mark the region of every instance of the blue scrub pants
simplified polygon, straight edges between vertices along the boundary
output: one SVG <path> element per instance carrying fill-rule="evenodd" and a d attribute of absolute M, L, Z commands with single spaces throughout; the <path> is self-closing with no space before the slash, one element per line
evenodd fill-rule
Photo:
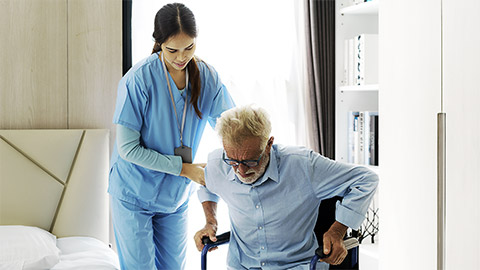
<path fill-rule="evenodd" d="M 164 270 L 180 270 L 185 268 L 186 261 L 187 241 L 187 215 L 188 201 L 181 206 L 176 212 L 167 214 L 163 213 L 149 211 L 124 201 L 112 197 L 111 203 L 114 229 L 121 270 L 153 269 Z"/>

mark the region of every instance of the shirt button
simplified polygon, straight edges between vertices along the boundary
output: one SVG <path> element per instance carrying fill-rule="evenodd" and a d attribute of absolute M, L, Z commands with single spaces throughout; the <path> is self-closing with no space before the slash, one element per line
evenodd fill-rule
<path fill-rule="evenodd" d="M 266 248 L 263 246 L 260 248 L 263 250 Z"/>
<path fill-rule="evenodd" d="M 261 230 L 264 228 L 261 226 L 258 227 L 260 231 Z"/>
<path fill-rule="evenodd" d="M 265 262 L 262 262 L 261 265 L 264 266 L 265 266 Z"/>
<path fill-rule="evenodd" d="M 256 205 L 257 210 L 260 206 L 258 205 Z"/>

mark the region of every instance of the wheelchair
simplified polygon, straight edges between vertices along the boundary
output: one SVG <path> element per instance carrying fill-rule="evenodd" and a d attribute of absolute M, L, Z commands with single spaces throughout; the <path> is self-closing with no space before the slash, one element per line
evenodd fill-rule
<path fill-rule="evenodd" d="M 335 220 L 335 212 L 336 202 L 342 200 L 343 198 L 339 196 L 324 200 L 320 203 L 319 213 L 314 232 L 316 235 L 319 247 L 312 256 L 313 256 L 310 262 L 310 270 L 314 270 L 319 259 L 327 257 L 323 252 L 323 234 L 328 230 Z M 359 244 L 355 230 L 350 235 L 344 237 L 344 244 L 348 251 L 348 254 L 342 263 L 338 265 L 330 265 L 328 269 L 355 270 L 359 270 L 359 259 L 358 252 L 359 248 Z M 207 270 L 207 254 L 210 249 L 228 243 L 230 238 L 230 232 L 227 232 L 217 236 L 216 235 L 217 241 L 213 242 L 207 237 L 203 237 L 202 240 L 204 247 L 201 253 L 201 270 Z"/>

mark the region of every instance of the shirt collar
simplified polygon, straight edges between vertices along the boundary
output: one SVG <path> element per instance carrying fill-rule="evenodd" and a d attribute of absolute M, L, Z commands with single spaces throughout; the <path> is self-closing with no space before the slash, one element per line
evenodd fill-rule
<path fill-rule="evenodd" d="M 265 172 L 262 177 L 252 184 L 254 186 L 258 186 L 262 184 L 269 179 L 270 179 L 278 183 L 279 182 L 278 171 L 278 167 L 275 148 L 273 145 L 270 151 L 269 164 Z M 233 168 L 230 168 L 229 172 L 227 175 L 227 179 L 231 181 L 235 181 L 243 184 L 236 176 L 234 172 Z"/>

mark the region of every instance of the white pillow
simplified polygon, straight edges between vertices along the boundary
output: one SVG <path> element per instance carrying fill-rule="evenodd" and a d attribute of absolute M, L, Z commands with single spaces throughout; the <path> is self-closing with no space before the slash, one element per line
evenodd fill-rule
<path fill-rule="evenodd" d="M 0 269 L 49 269 L 58 263 L 60 259 L 60 251 L 56 245 L 56 236 L 42 229 L 36 227 L 22 226 L 0 226 Z"/>

